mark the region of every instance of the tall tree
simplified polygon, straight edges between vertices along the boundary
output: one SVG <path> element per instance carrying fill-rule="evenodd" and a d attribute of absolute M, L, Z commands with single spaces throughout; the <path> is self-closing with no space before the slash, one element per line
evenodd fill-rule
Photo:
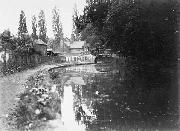
<path fill-rule="evenodd" d="M 53 49 L 55 50 L 59 50 L 63 51 L 63 46 L 64 48 L 63 42 L 61 45 L 61 41 L 63 41 L 63 33 L 62 24 L 60 20 L 60 15 L 59 11 L 55 6 L 54 9 L 52 11 L 52 16 L 53 14 L 52 19 L 52 26 L 54 34 L 55 39 L 53 43 Z"/>
<path fill-rule="evenodd" d="M 59 10 L 55 7 L 52 11 L 53 16 L 52 19 L 52 26 L 55 38 L 56 41 L 59 42 L 62 40 L 63 40 L 63 33 L 62 24 L 60 20 L 60 15 Z"/>
<path fill-rule="evenodd" d="M 21 38 L 22 38 L 24 34 L 28 33 L 26 22 L 26 17 L 24 11 L 21 11 L 19 23 L 18 33 L 18 37 Z"/>
<path fill-rule="evenodd" d="M 72 38 L 70 38 L 74 41 L 78 41 L 80 38 L 79 37 L 80 35 L 78 30 L 75 24 L 76 20 L 78 17 L 78 13 L 76 4 L 75 3 L 74 9 L 74 13 L 72 17 L 73 22 L 72 35 L 71 34 Z"/>
<path fill-rule="evenodd" d="M 90 0 L 88 4 L 84 9 L 84 14 L 78 17 L 76 17 L 75 22 L 76 27 L 79 32 L 81 32 L 81 40 L 85 40 L 89 43 L 91 48 L 100 47 L 100 45 L 106 44 L 106 42 L 107 36 L 105 31 L 104 33 L 105 21 L 108 14 L 109 8 L 111 5 L 110 1 L 108 0 Z"/>
<path fill-rule="evenodd" d="M 103 2 L 100 0 L 96 0 L 96 2 L 90 1 L 89 5 L 85 7 L 84 15 L 79 17 L 76 22 L 76 26 L 82 31 L 82 35 L 84 39 L 88 40 L 90 38 L 94 38 L 89 40 L 93 41 L 98 37 L 88 37 L 92 35 L 98 36 L 104 46 L 110 48 L 114 51 L 120 51 L 123 55 L 136 57 L 139 61 L 154 60 L 160 61 L 160 63 L 168 64 L 170 60 L 176 60 L 176 38 L 179 31 L 178 24 L 179 12 L 179 3 L 175 0 L 165 0 L 161 1 L 147 0 L 111 0 Z M 91 26 L 86 26 L 91 23 Z M 95 29 L 94 31 L 91 29 Z"/>
<path fill-rule="evenodd" d="M 39 31 L 39 39 L 40 39 L 46 43 L 47 41 L 47 34 L 46 36 L 47 30 L 45 20 L 45 14 L 43 10 L 41 10 L 39 14 L 39 19 L 38 23 Z"/>
<path fill-rule="evenodd" d="M 32 18 L 32 38 L 34 39 L 38 39 L 37 32 L 37 22 L 35 14 Z"/>

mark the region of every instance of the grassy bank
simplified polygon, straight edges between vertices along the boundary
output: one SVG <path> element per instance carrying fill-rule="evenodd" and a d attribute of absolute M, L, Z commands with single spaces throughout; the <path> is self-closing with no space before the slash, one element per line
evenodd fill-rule
<path fill-rule="evenodd" d="M 47 70 L 53 67 L 55 67 L 58 65 L 48 65 L 44 64 L 35 68 L 22 71 L 23 72 L 18 72 L 14 74 L 11 74 L 7 76 L 2 76 L 0 79 L 0 91 L 1 95 L 0 108 L 0 115 L 1 113 L 0 120 L 0 129 L 2 128 L 3 124 L 3 119 L 6 118 L 7 114 L 8 114 L 12 111 L 9 109 L 13 109 L 16 106 L 19 99 L 17 96 L 25 91 L 24 85 L 29 77 L 35 75 L 37 71 Z"/>

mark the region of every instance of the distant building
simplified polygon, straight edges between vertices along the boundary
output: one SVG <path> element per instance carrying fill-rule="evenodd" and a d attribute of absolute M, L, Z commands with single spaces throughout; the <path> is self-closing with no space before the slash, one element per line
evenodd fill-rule
<path fill-rule="evenodd" d="M 90 63 L 94 62 L 95 57 L 89 53 L 89 44 L 88 44 L 84 41 L 74 41 L 71 45 L 70 43 L 69 49 L 69 53 L 65 54 L 66 60 L 66 62 L 81 63 Z"/>
<path fill-rule="evenodd" d="M 56 45 L 54 42 L 52 48 L 54 53 L 62 53 L 60 54 L 64 53 L 68 53 L 69 52 L 69 48 L 70 42 L 68 41 L 64 41 L 62 39 L 60 43 L 56 43 Z"/>
<path fill-rule="evenodd" d="M 46 55 L 47 53 L 47 44 L 40 39 L 36 39 L 38 40 L 34 40 L 33 45 L 34 50 L 42 55 Z"/>
<path fill-rule="evenodd" d="M 70 53 L 73 53 L 78 54 L 79 52 L 79 54 L 85 51 L 89 51 L 87 49 L 89 48 L 86 46 L 86 42 L 84 41 L 75 41 L 71 44 L 70 45 L 70 49 L 69 47 Z"/>
<path fill-rule="evenodd" d="M 47 51 L 47 55 L 50 56 L 55 56 L 57 55 L 53 52 L 52 48 L 48 48 Z"/>

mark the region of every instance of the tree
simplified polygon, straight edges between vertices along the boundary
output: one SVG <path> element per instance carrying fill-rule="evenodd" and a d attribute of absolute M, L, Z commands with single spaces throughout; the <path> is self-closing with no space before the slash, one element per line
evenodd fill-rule
<path fill-rule="evenodd" d="M 75 22 L 76 27 L 79 32 L 81 32 L 81 40 L 86 40 L 90 45 L 93 48 L 94 45 L 94 48 L 104 45 L 106 42 L 106 36 L 107 36 L 105 31 L 104 31 L 106 16 L 107 18 L 109 8 L 111 4 L 110 1 L 106 0 L 108 1 L 95 0 L 97 1 L 88 1 L 90 2 L 84 9 L 84 14 L 78 17 L 76 17 Z"/>
<path fill-rule="evenodd" d="M 6 75 L 7 67 L 7 58 L 8 60 L 7 53 L 7 49 L 12 50 L 13 50 L 17 47 L 16 46 L 12 39 L 11 32 L 8 30 L 7 30 L 3 31 L 3 32 L 0 36 L 1 45 L 3 49 L 4 53 L 3 58 L 4 63 L 3 70 L 4 75 Z"/>
<path fill-rule="evenodd" d="M 62 24 L 60 20 L 60 15 L 59 10 L 55 7 L 52 11 L 52 16 L 53 14 L 52 21 L 52 26 L 54 34 L 55 39 L 54 42 L 55 46 L 54 44 L 55 49 L 58 45 L 61 49 L 60 45 L 61 47 L 60 43 L 61 45 L 61 41 L 63 41 L 63 33 Z"/>
<path fill-rule="evenodd" d="M 6 49 L 13 50 L 16 48 L 15 41 L 14 43 L 13 38 L 10 31 L 8 30 L 4 30 L 2 34 L 0 36 L 1 41 L 3 49 L 6 50 Z"/>
<path fill-rule="evenodd" d="M 26 22 L 26 17 L 24 11 L 21 11 L 19 23 L 18 33 L 18 37 L 21 38 L 22 38 L 24 34 L 28 33 Z"/>
<path fill-rule="evenodd" d="M 79 39 L 80 35 L 79 32 L 75 24 L 76 20 L 78 17 L 78 13 L 76 4 L 74 8 L 74 13 L 72 17 L 73 23 L 72 36 L 71 34 L 72 38 L 70 38 L 74 41 L 78 41 L 80 38 Z"/>
<path fill-rule="evenodd" d="M 21 49 L 23 46 L 23 48 L 27 46 L 28 44 L 28 47 L 30 43 L 26 41 L 26 37 L 28 34 L 28 32 L 26 24 L 26 19 L 24 11 L 21 11 L 19 23 L 18 34 L 18 41 L 17 39 L 18 43 L 18 45 Z"/>
<path fill-rule="evenodd" d="M 34 39 L 38 39 L 37 32 L 37 22 L 35 14 L 32 18 L 32 38 Z"/>
<path fill-rule="evenodd" d="M 156 60 L 160 63 L 171 63 L 168 61 L 176 59 L 176 52 L 175 32 L 178 30 L 177 25 L 177 18 L 178 2 L 166 0 L 162 1 L 142 1 L 134 0 L 118 2 L 119 1 L 114 0 L 108 13 L 108 17 L 106 19 L 106 26 L 109 39 L 108 45 L 115 50 L 120 50 L 127 56 L 133 56 L 137 58 L 141 61 Z"/>
<path fill-rule="evenodd" d="M 39 19 L 38 23 L 39 31 L 39 39 L 40 39 L 44 42 L 46 43 L 47 41 L 47 34 L 46 36 L 47 30 L 45 20 L 45 14 L 43 10 L 41 10 L 39 14 Z"/>
<path fill-rule="evenodd" d="M 86 28 L 83 30 L 82 29 L 81 36 L 81 40 L 83 40 L 84 41 L 85 39 L 88 44 L 89 42 L 91 52 L 92 50 L 96 50 L 102 45 L 102 41 L 101 41 L 99 36 L 96 34 L 96 28 L 91 24 L 87 24 Z"/>
<path fill-rule="evenodd" d="M 63 33 L 62 24 L 60 20 L 60 16 L 59 11 L 56 7 L 52 10 L 53 17 L 52 18 L 52 26 L 55 38 L 56 41 L 59 42 L 62 40 L 63 40 Z"/>
<path fill-rule="evenodd" d="M 78 17 L 76 21 L 76 27 L 81 31 L 82 37 L 87 41 L 90 37 L 93 44 L 95 39 L 102 42 L 101 46 L 108 48 L 111 48 L 114 52 L 119 51 L 126 56 L 132 56 L 136 58 L 141 62 L 146 61 L 159 61 L 159 63 L 170 63 L 169 60 L 176 60 L 177 54 L 176 46 L 177 38 L 176 38 L 179 31 L 178 26 L 178 19 L 179 15 L 178 10 L 180 4 L 175 0 L 166 0 L 162 1 L 146 0 L 111 0 L 107 1 L 97 0 L 95 1 L 91 1 L 84 9 L 84 14 Z M 93 30 L 88 31 L 92 28 Z M 92 25 L 89 27 L 88 25 Z"/>

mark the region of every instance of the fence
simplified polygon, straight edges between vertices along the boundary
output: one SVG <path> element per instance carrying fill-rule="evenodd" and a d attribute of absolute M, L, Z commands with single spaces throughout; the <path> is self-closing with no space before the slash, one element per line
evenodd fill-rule
<path fill-rule="evenodd" d="M 8 61 L 6 62 L 1 62 L 0 65 L 1 71 L 1 75 L 11 74 L 17 72 L 19 72 L 23 70 L 35 67 L 39 65 L 40 64 L 50 61 L 51 59 L 50 57 L 37 54 L 33 54 L 29 55 L 27 54 L 21 55 L 23 54 L 18 54 L 12 53 Z"/>
<path fill-rule="evenodd" d="M 94 63 L 95 58 L 96 57 L 90 54 L 89 55 L 85 55 L 73 56 L 67 56 L 65 57 L 65 61 L 71 63 L 90 63 L 88 62 Z"/>

